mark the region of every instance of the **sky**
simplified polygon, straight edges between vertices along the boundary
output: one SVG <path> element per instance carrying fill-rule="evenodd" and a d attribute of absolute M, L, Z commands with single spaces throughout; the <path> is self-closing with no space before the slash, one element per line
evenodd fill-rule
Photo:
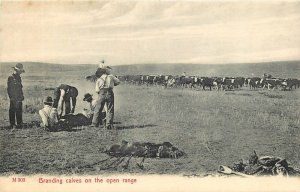
<path fill-rule="evenodd" d="M 67 2 L 63 1 L 41 2 L 32 1 L 22 2 L 10 2 L 1 0 L 0 5 L 0 62 L 17 62 L 28 61 L 70 64 L 96 64 L 103 60 L 110 65 L 165 63 L 182 63 L 205 64 L 266 62 L 271 61 L 300 60 L 300 2 L 294 1 L 231 1 L 105 1 Z"/>

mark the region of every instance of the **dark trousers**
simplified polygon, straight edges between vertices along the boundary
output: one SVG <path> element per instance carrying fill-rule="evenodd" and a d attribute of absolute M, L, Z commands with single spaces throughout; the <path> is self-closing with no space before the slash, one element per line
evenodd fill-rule
<path fill-rule="evenodd" d="M 10 100 L 9 117 L 10 123 L 11 125 L 15 125 L 15 120 L 17 120 L 17 124 L 20 125 L 22 124 L 22 101 L 20 101 Z"/>
<path fill-rule="evenodd" d="M 106 126 L 108 126 L 113 125 L 114 111 L 114 94 L 112 90 L 113 89 L 101 89 L 99 93 L 99 100 L 98 100 L 94 110 L 93 120 L 92 121 L 92 125 L 96 125 L 95 126 L 99 125 L 100 122 L 98 122 L 104 118 L 103 115 L 102 111 L 104 107 L 105 103 L 107 105 L 106 122 Z"/>
<path fill-rule="evenodd" d="M 65 100 L 62 102 L 64 102 L 65 110 L 65 114 L 70 114 L 71 110 L 71 106 L 70 99 Z"/>

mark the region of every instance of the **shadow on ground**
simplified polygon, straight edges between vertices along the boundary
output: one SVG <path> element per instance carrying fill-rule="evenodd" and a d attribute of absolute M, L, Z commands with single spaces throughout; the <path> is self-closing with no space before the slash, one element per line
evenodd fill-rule
<path fill-rule="evenodd" d="M 141 128 L 145 128 L 154 127 L 158 125 L 150 124 L 146 124 L 148 125 L 136 125 L 122 126 L 117 126 L 116 128 L 117 130 L 130 129 Z"/>

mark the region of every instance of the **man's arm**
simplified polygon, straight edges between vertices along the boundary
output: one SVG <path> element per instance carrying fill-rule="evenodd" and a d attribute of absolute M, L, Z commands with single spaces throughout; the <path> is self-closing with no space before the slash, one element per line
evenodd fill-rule
<path fill-rule="evenodd" d="M 113 76 L 114 84 L 114 86 L 116 86 L 120 84 L 120 81 L 117 77 Z"/>
<path fill-rule="evenodd" d="M 61 91 L 59 100 L 57 110 L 58 111 L 60 115 L 62 115 L 63 109 L 63 101 L 64 99 L 63 98 L 65 94 L 65 91 L 62 89 L 60 89 L 60 93 Z"/>
<path fill-rule="evenodd" d="M 8 95 L 11 100 L 14 98 L 12 98 L 13 96 L 13 92 L 12 94 L 13 90 L 13 77 L 9 76 L 11 77 L 8 77 L 7 86 L 7 91 Z"/>
<path fill-rule="evenodd" d="M 100 92 L 100 87 L 103 86 L 103 82 L 104 83 L 102 79 L 100 77 L 96 82 L 95 90 L 97 94 L 98 93 Z"/>
<path fill-rule="evenodd" d="M 23 91 L 22 87 L 23 89 L 22 80 L 20 79 L 21 88 L 20 93 L 20 98 L 22 102 L 24 99 Z"/>
<path fill-rule="evenodd" d="M 39 110 L 39 114 L 42 120 L 42 125 L 45 127 L 49 126 L 48 125 L 48 118 L 46 116 L 44 111 L 43 110 Z"/>

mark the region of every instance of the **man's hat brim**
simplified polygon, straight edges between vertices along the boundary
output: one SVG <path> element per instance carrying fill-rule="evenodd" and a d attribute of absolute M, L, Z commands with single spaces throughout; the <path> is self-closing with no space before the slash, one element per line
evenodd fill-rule
<path fill-rule="evenodd" d="M 14 69 L 23 73 L 25 73 L 25 70 L 24 69 L 20 69 L 16 67 L 11 67 Z"/>
<path fill-rule="evenodd" d="M 92 95 L 88 96 L 90 97 L 86 97 L 82 100 L 84 101 L 88 101 L 87 100 L 92 98 Z"/>

